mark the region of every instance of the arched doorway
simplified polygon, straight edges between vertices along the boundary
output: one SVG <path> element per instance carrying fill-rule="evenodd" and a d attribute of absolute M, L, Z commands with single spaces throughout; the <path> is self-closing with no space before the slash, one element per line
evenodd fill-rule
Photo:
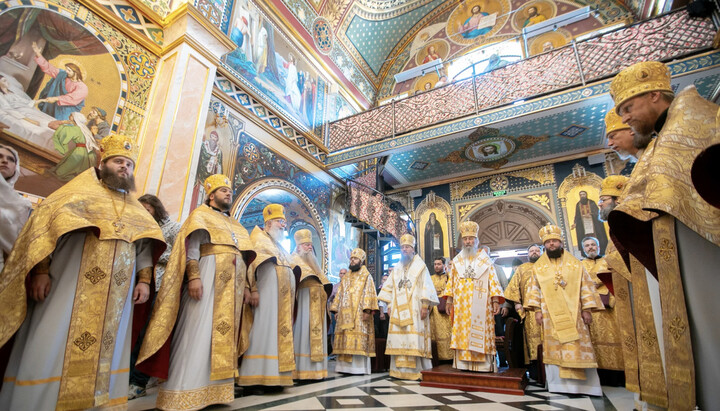
<path fill-rule="evenodd" d="M 552 220 L 547 214 L 530 204 L 520 201 L 499 199 L 481 207 L 471 213 L 466 220 L 475 221 L 479 226 L 479 238 L 480 244 L 489 246 L 493 252 L 497 251 L 523 249 L 534 243 L 539 241 L 538 234 L 540 228 Z"/>

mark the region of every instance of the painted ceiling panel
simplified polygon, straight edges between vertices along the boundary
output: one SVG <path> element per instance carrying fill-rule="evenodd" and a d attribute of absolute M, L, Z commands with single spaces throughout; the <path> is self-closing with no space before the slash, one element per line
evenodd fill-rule
<path fill-rule="evenodd" d="M 604 115 L 612 104 L 608 96 L 598 98 L 589 100 L 578 104 L 551 110 L 538 114 L 501 122 L 482 128 L 486 131 L 477 141 L 485 141 L 493 138 L 502 137 L 512 140 L 516 145 L 500 166 L 506 167 L 519 163 L 525 163 L 603 147 L 605 143 L 604 134 Z M 468 174 L 493 170 L 492 164 L 473 161 L 461 156 L 472 141 L 471 130 L 447 137 L 436 143 L 420 146 L 411 146 L 408 150 L 393 154 L 388 163 L 391 176 L 405 185 L 444 178 L 455 175 Z M 414 162 L 429 163 L 422 169 Z M 452 152 L 457 152 L 460 157 L 453 160 Z"/>
<path fill-rule="evenodd" d="M 345 33 L 347 37 L 376 75 L 378 74 L 390 52 L 395 46 L 398 40 L 424 16 L 444 0 L 436 0 L 402 15 L 385 20 L 372 20 L 355 15 L 352 19 Z"/>

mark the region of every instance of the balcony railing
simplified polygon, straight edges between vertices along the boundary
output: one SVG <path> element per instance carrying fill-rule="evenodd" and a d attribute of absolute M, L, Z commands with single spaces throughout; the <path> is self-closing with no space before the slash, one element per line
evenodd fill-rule
<path fill-rule="evenodd" d="M 648 60 L 667 61 L 711 48 L 716 29 L 710 19 L 691 18 L 685 10 L 667 14 L 607 33 L 520 61 L 486 73 L 357 114 L 328 124 L 327 146 L 331 153 L 351 147 L 391 137 L 440 123 L 475 114 L 488 109 L 606 78 L 635 63 Z"/>

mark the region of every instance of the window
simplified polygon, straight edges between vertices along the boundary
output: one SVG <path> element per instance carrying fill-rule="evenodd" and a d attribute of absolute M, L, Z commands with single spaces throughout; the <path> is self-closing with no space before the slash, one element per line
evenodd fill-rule
<path fill-rule="evenodd" d="M 522 44 L 517 37 L 509 40 L 484 47 L 469 53 L 454 60 L 451 64 L 448 70 L 448 74 L 451 81 L 455 81 L 472 77 L 473 73 L 479 74 L 497 69 L 513 62 L 520 61 L 523 57 Z"/>

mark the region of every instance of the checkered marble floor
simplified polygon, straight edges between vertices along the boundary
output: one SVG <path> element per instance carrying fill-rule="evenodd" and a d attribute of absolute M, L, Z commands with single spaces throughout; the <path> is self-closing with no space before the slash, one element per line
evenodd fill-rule
<path fill-rule="evenodd" d="M 261 395 L 239 396 L 231 405 L 211 406 L 207 410 L 338 410 L 351 409 L 356 411 L 367 410 L 384 410 L 405 411 L 428 410 L 447 411 L 456 410 L 460 411 L 541 410 L 633 410 L 633 394 L 623 388 L 603 387 L 604 397 L 592 397 L 581 395 L 565 395 L 549 393 L 542 387 L 531 383 L 523 396 L 476 392 L 465 392 L 457 390 L 420 386 L 418 382 L 397 380 L 384 373 L 374 374 L 367 376 L 349 376 L 330 372 L 329 378 L 321 382 L 301 384 L 286 388 L 281 393 Z M 157 387 L 148 391 L 148 396 L 129 401 L 129 411 L 149 410 L 154 409 Z"/>

